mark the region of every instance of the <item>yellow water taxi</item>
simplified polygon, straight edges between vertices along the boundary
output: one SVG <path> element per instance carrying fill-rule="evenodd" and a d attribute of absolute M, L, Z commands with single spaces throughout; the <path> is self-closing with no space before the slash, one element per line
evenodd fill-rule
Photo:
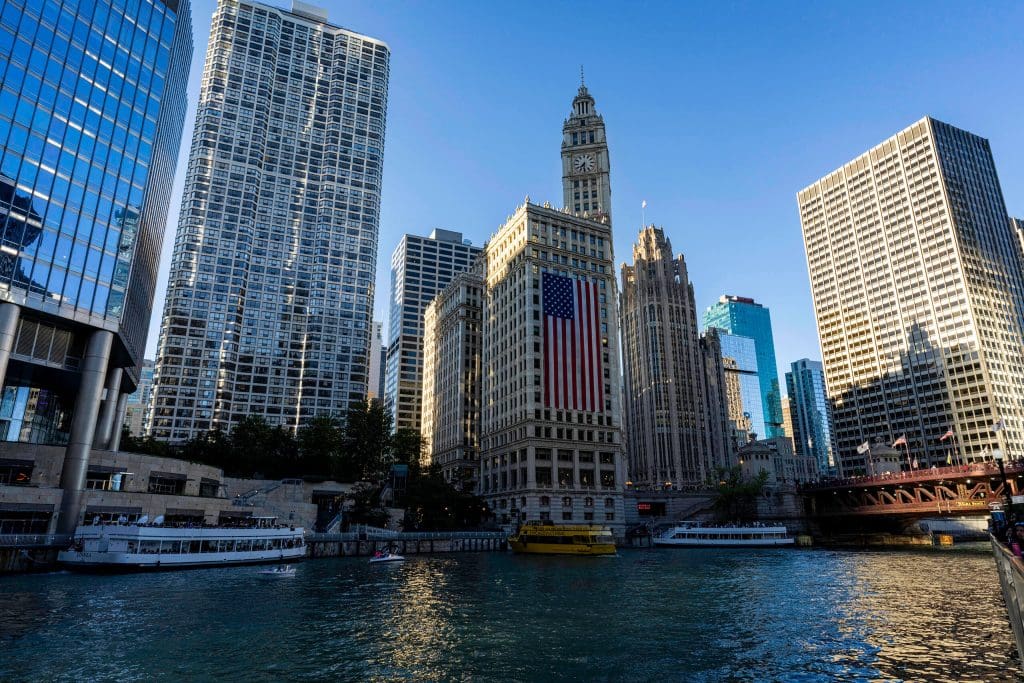
<path fill-rule="evenodd" d="M 545 522 L 530 521 L 526 523 L 509 537 L 509 546 L 517 553 L 577 555 L 585 556 L 614 555 L 616 551 L 613 534 L 608 527 L 596 525 L 556 525 L 549 521 Z"/>

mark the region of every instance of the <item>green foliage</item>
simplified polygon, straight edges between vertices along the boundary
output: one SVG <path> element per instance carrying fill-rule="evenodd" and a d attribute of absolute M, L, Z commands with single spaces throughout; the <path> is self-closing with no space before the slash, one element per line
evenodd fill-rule
<path fill-rule="evenodd" d="M 488 515 L 486 506 L 480 497 L 456 488 L 444 480 L 439 467 L 435 464 L 428 467 L 417 467 L 415 475 L 411 466 L 407 493 L 405 497 L 406 507 L 404 526 L 406 530 L 432 531 L 470 529 L 479 527 Z"/>
<path fill-rule="evenodd" d="M 718 493 L 714 506 L 720 517 L 727 521 L 742 522 L 756 515 L 756 499 L 762 493 L 768 478 L 768 473 L 763 470 L 754 479 L 747 479 L 743 476 L 742 467 L 737 465 L 730 468 L 716 467 L 711 484 L 717 489 Z"/>
<path fill-rule="evenodd" d="M 348 412 L 346 419 L 345 435 L 348 464 L 354 477 L 364 481 L 381 482 L 387 474 L 390 466 L 390 450 L 392 417 L 379 400 L 374 399 L 368 402 L 362 401 L 353 405 Z"/>

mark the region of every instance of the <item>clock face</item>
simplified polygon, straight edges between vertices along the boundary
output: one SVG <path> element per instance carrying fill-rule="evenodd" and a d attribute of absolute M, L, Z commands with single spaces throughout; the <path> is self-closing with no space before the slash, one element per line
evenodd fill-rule
<path fill-rule="evenodd" d="M 594 154 L 586 153 L 575 156 L 573 163 L 573 170 L 578 173 L 585 172 L 592 172 L 596 166 Z"/>

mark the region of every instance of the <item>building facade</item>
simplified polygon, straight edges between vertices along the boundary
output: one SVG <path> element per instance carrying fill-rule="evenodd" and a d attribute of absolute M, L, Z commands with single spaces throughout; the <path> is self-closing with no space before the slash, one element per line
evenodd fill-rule
<path fill-rule="evenodd" d="M 460 273 L 467 272 L 482 249 L 464 240 L 461 233 L 435 228 L 428 237 L 405 234 L 391 257 L 391 294 L 384 402 L 393 415 L 395 429 L 406 428 L 420 432 L 424 329 L 424 312 L 430 301 Z"/>
<path fill-rule="evenodd" d="M 67 445 L 62 484 L 66 488 L 64 530 L 75 525 L 91 446 L 116 447 L 127 396 L 136 388 L 145 345 L 170 194 L 186 108 L 186 89 L 192 50 L 191 10 L 188 1 L 141 0 L 130 5 L 101 1 L 86 3 L 4 3 L 0 21 L 0 109 L 0 382 L 0 440 Z"/>
<path fill-rule="evenodd" d="M 241 418 L 252 414 L 292 429 L 317 414 L 345 414 L 351 404 L 365 399 L 367 391 L 390 51 L 384 43 L 328 23 L 325 14 L 297 1 L 291 12 L 251 1 L 221 0 L 214 14 L 161 327 L 155 377 L 152 436 L 177 443 L 216 427 L 228 431 Z"/>
<path fill-rule="evenodd" d="M 610 159 L 603 118 L 596 110 L 594 100 L 582 82 L 573 101 L 572 114 L 563 122 L 562 157 L 562 176 L 564 207 L 577 214 L 594 218 L 604 218 L 611 222 Z"/>
<path fill-rule="evenodd" d="M 822 363 L 808 359 L 802 359 L 792 363 L 790 372 L 785 375 L 788 402 L 791 407 L 792 438 L 795 452 L 799 455 L 815 458 L 818 472 L 824 476 L 834 476 L 838 474 L 838 464 L 836 459 L 831 406 L 827 395 L 825 377 Z"/>
<path fill-rule="evenodd" d="M 758 438 L 770 438 L 783 435 L 780 386 L 776 364 L 770 310 L 750 298 L 730 295 L 723 295 L 716 304 L 706 310 L 704 316 L 704 328 L 715 327 L 731 335 L 747 337 L 754 340 L 763 419 L 763 431 L 758 432 Z"/>
<path fill-rule="evenodd" d="M 421 411 L 421 431 L 428 463 L 439 465 L 445 480 L 463 490 L 475 492 L 479 484 L 479 457 L 481 382 L 480 348 L 482 328 L 482 304 L 484 281 L 479 272 L 458 274 L 427 306 L 424 317 L 423 360 Z"/>
<path fill-rule="evenodd" d="M 752 438 L 757 439 L 762 438 L 766 429 L 757 356 L 755 341 L 749 337 L 720 333 L 719 338 L 723 362 L 724 382 L 727 411 L 732 428 L 733 439 L 736 446 L 743 445 Z"/>
<path fill-rule="evenodd" d="M 148 433 L 147 427 L 150 417 L 151 398 L 155 361 L 145 358 L 141 369 L 139 382 L 135 391 L 127 397 L 124 418 L 122 425 L 127 428 L 132 436 L 142 438 Z"/>
<path fill-rule="evenodd" d="M 520 520 L 551 520 L 557 523 L 603 523 L 622 533 L 625 472 L 622 441 L 616 283 L 610 226 L 566 211 L 524 202 L 488 242 L 483 255 L 486 270 L 481 351 L 482 385 L 480 491 L 502 524 Z"/>
<path fill-rule="evenodd" d="M 725 450 L 714 450 L 725 443 L 722 420 L 713 419 L 702 341 L 699 335 L 694 294 L 682 253 L 673 257 L 671 245 L 662 229 L 651 226 L 641 231 L 633 250 L 633 265 L 622 265 L 621 321 L 624 397 L 624 430 L 629 477 L 634 487 L 698 488 L 706 484 L 716 465 L 725 465 Z M 717 441 L 711 435 L 717 431 L 720 437 Z"/>
<path fill-rule="evenodd" d="M 1024 289 L 1021 256 L 1002 195 L 989 143 L 984 138 L 925 117 L 797 194 L 828 393 L 834 404 L 834 426 L 842 474 L 869 471 L 856 446 L 880 438 L 888 444 L 905 435 L 914 457 L 924 465 L 945 462 L 949 447 L 939 439 L 953 429 L 959 454 L 969 460 L 980 460 L 999 447 L 1010 458 L 1024 457 Z M 992 431 L 999 420 L 1005 429 Z"/>
<path fill-rule="evenodd" d="M 368 370 L 367 400 L 383 400 L 384 373 L 386 365 L 386 350 L 383 345 L 382 322 L 374 321 L 372 328 L 370 355 Z"/>

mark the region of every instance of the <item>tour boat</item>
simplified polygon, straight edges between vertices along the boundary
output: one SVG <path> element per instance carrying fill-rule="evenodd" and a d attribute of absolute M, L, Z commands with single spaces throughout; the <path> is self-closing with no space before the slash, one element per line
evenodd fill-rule
<path fill-rule="evenodd" d="M 179 527 L 162 525 L 159 516 L 155 524 L 149 525 L 144 518 L 135 524 L 106 524 L 84 525 L 77 527 L 71 547 L 58 553 L 58 561 L 70 569 L 88 571 L 128 571 L 152 569 L 169 569 L 298 561 L 304 557 L 306 550 L 302 528 L 277 526 L 273 517 L 255 518 L 248 527 Z"/>
<path fill-rule="evenodd" d="M 705 526 L 695 523 L 686 523 L 669 529 L 661 535 L 651 539 L 655 545 L 666 546 L 697 547 L 768 547 L 794 545 L 794 539 L 788 536 L 786 528 L 782 526 L 742 525 L 724 526 Z"/>
<path fill-rule="evenodd" d="M 532 554 L 560 554 L 585 556 L 616 555 L 614 536 L 608 527 L 597 525 L 556 525 L 550 522 L 529 521 L 509 537 L 509 545 L 514 552 Z"/>

